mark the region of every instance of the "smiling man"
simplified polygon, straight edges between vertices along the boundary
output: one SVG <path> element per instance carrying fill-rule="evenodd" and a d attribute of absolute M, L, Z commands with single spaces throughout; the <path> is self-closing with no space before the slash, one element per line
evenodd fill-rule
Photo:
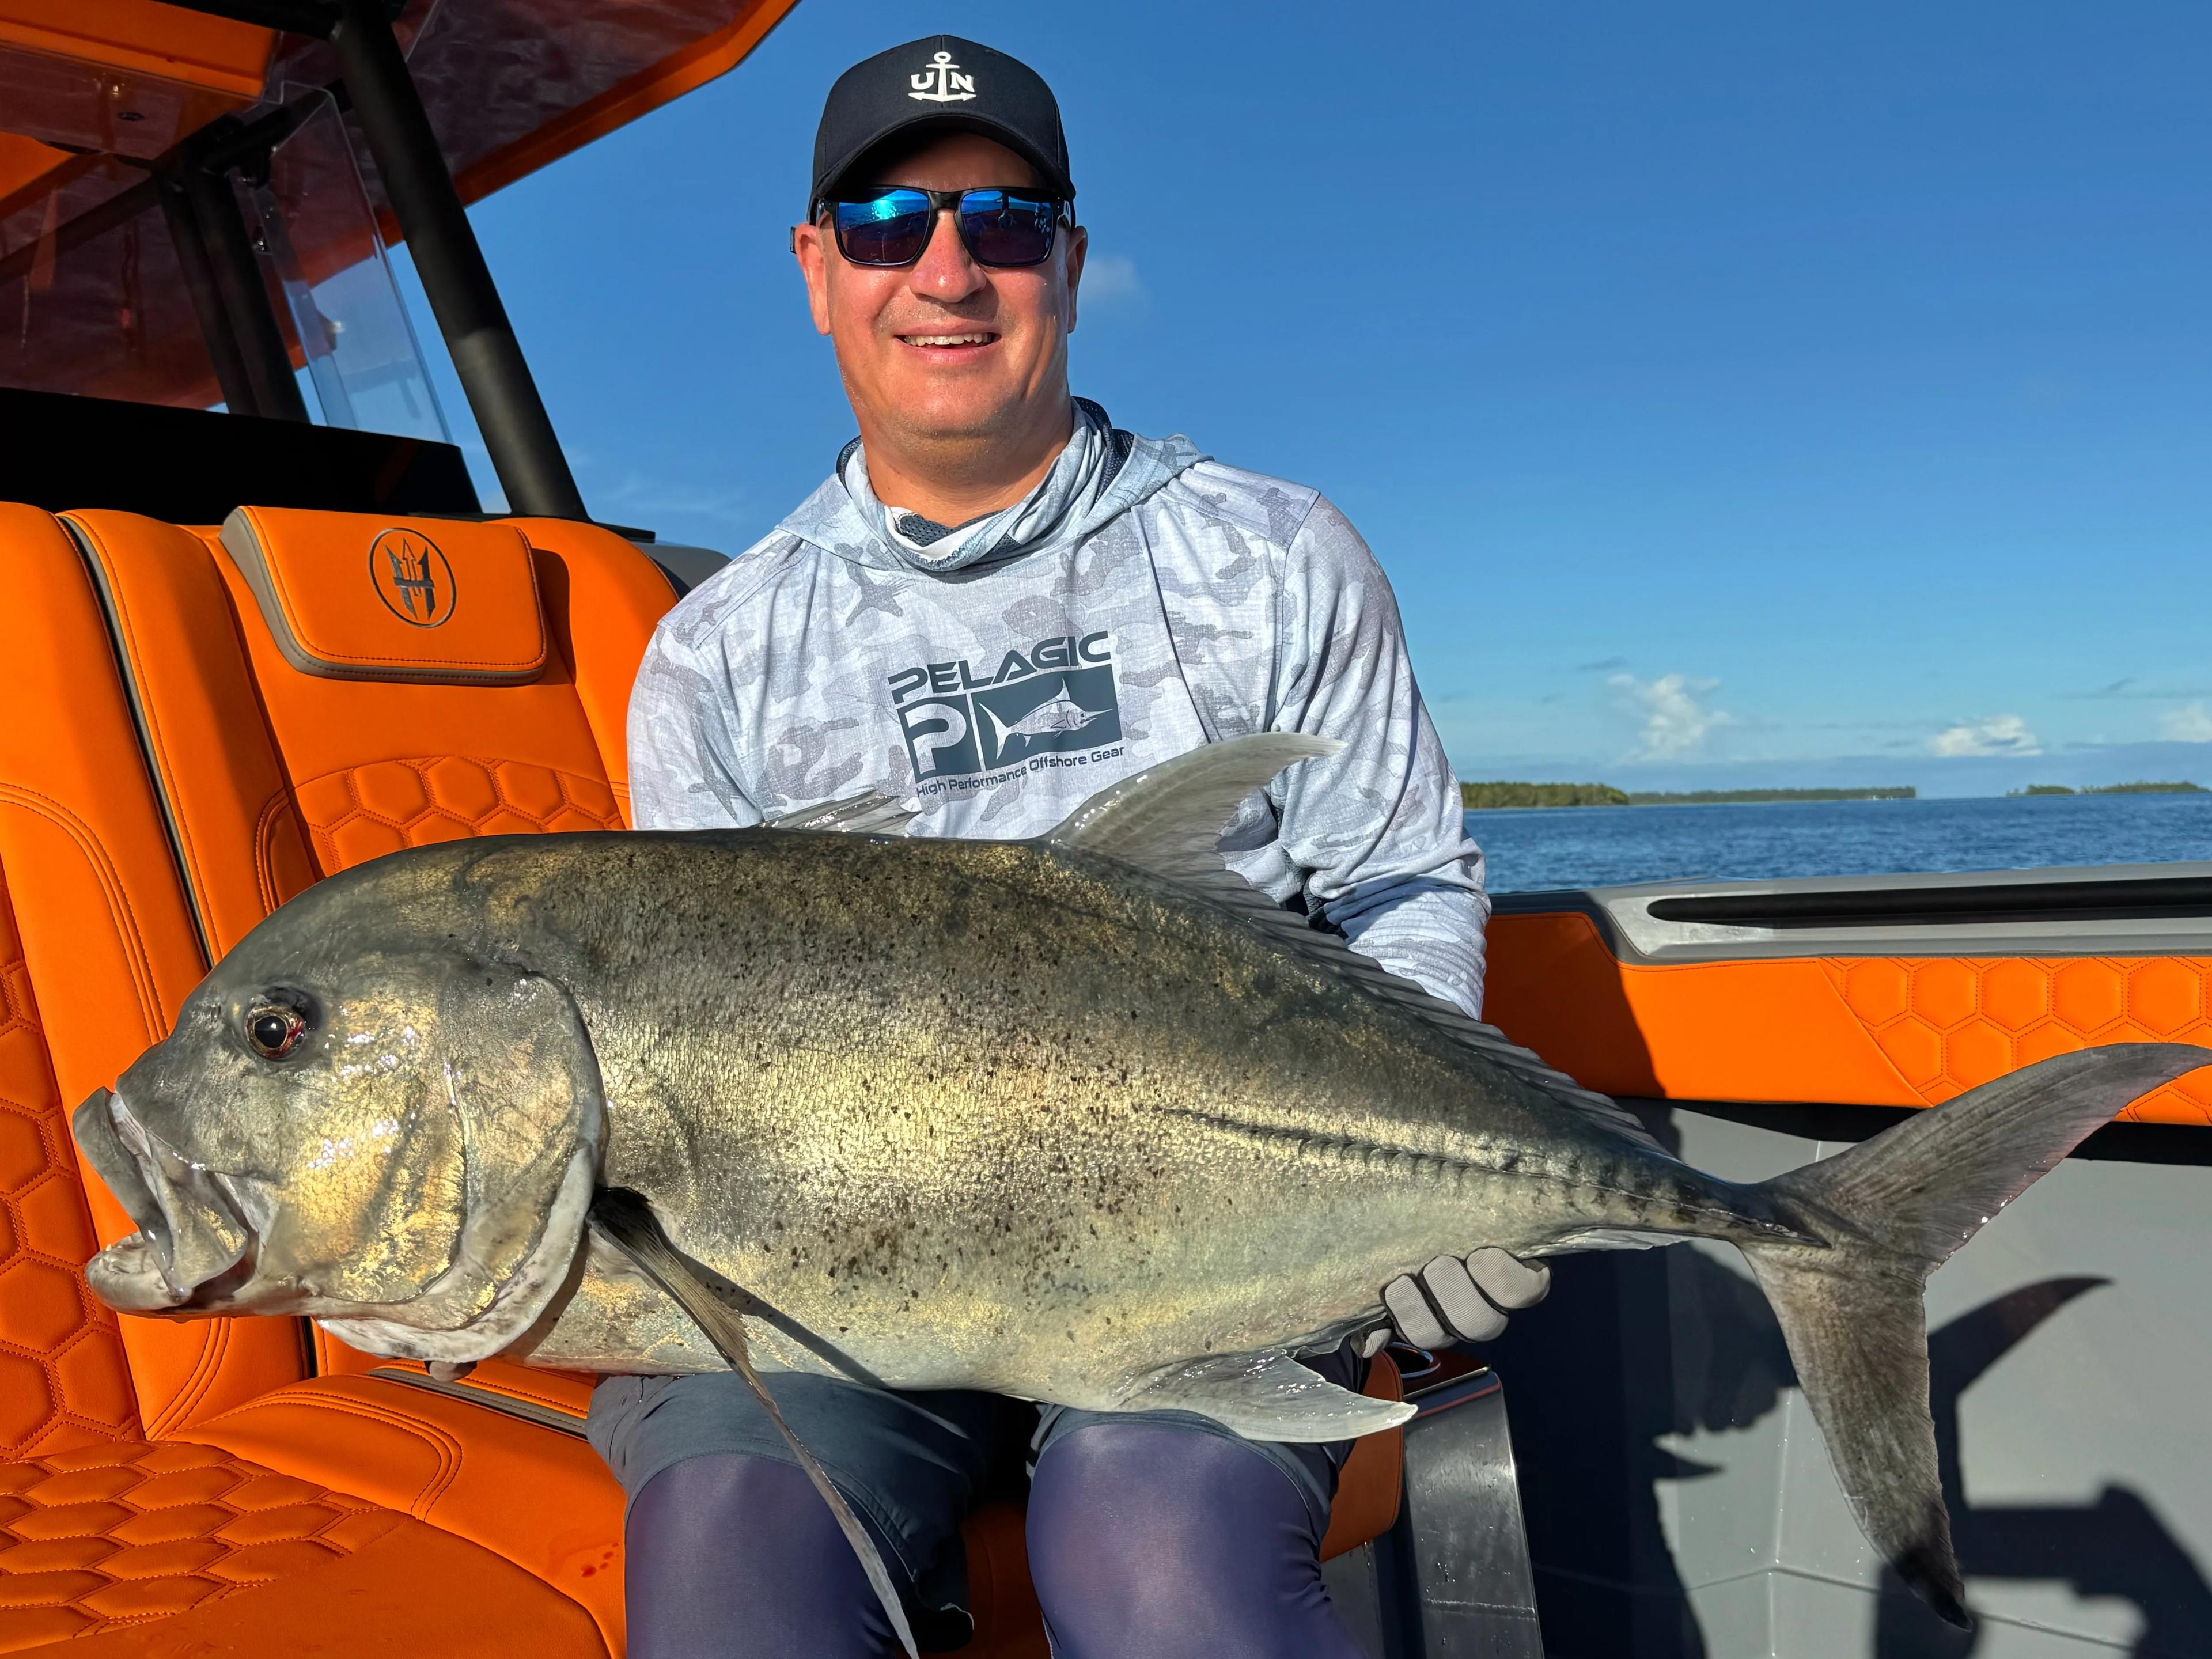
<path fill-rule="evenodd" d="M 772 533 L 685 599 L 661 626 L 635 685 L 629 736 L 635 820 L 641 829 L 743 827 L 870 792 L 915 804 L 916 835 L 1015 838 L 1044 833 L 1105 785 L 1202 744 L 1267 729 L 1324 734 L 1346 745 L 1248 799 L 1221 842 L 1226 860 L 1257 887 L 1469 1013 L 1480 1012 L 1486 912 L 1480 853 L 1465 836 L 1456 787 L 1413 683 L 1390 588 L 1350 523 L 1312 489 L 1216 463 L 1182 438 L 1136 438 L 1068 389 L 1068 349 L 1086 252 L 1056 100 L 1031 70 L 979 44 L 943 35 L 894 49 L 848 70 L 830 92 L 815 145 L 812 189 L 793 242 L 817 330 L 829 337 L 860 430 L 826 482 Z M 1059 1659 L 1354 1659 L 1321 1583 L 1317 1553 L 1346 1446 L 1258 1445 L 1188 1413 L 1098 1414 L 951 1393 L 901 1395 L 836 1378 L 782 1373 L 769 1379 L 782 1411 L 862 1517 L 924 1631 L 960 1616 L 959 1523 L 1015 1411 L 1034 1455 L 1028 1534 L 1032 1571 Z M 872 1656 L 891 1652 L 891 1633 L 833 1519 L 743 1387 L 726 1376 L 608 1381 L 594 1396 L 591 1435 L 630 1492 L 628 1563 L 631 1655 Z M 1422 1344 L 1490 1337 L 1545 1290 L 1545 1273 L 1492 1249 L 1378 1288 L 1400 1331 Z M 1306 1363 L 1355 1388 L 1365 1361 L 1351 1347 Z"/>

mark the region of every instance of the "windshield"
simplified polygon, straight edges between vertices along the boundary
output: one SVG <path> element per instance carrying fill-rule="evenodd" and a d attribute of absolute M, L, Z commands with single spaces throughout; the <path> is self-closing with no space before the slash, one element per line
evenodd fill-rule
<path fill-rule="evenodd" d="M 332 97 L 322 89 L 286 87 L 281 98 L 204 119 L 207 94 L 166 95 L 161 82 L 111 86 L 103 151 L 81 152 L 21 133 L 0 133 L 0 386 L 194 408 L 211 408 L 442 441 L 448 432 L 387 261 L 385 244 Z M 170 149 L 151 151 L 138 134 L 172 108 L 155 136 L 184 125 L 191 135 Z M 24 64 L 19 55 L 0 58 L 0 71 Z"/>

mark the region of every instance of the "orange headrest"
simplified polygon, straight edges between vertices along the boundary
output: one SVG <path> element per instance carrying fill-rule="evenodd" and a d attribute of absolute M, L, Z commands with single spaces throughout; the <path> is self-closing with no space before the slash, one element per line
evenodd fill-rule
<path fill-rule="evenodd" d="M 406 519 L 311 510 L 240 507 L 222 526 L 222 543 L 257 599 L 263 617 L 286 660 L 303 674 L 337 679 L 495 685 L 534 682 L 544 669 L 549 643 L 531 548 L 519 530 L 508 524 Z"/>

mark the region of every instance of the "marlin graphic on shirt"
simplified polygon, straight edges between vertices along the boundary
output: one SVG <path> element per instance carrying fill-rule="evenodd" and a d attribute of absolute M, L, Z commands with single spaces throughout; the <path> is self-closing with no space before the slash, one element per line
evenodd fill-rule
<path fill-rule="evenodd" d="M 1064 689 L 1011 725 L 1002 722 L 984 705 L 981 711 L 995 732 L 993 740 L 994 748 L 1002 751 L 1007 737 L 1035 737 L 1079 731 L 1103 717 L 1107 711 L 1090 711 L 1072 700 Z"/>

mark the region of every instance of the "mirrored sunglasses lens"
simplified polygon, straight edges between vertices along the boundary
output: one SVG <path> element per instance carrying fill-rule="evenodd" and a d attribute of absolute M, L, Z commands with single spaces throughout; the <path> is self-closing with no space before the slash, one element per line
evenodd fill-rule
<path fill-rule="evenodd" d="M 1003 191 L 970 191 L 963 199 L 960 216 L 962 233 L 972 258 L 988 266 L 1024 266 L 1038 264 L 1048 257 L 1052 247 L 1056 210 L 1052 201 Z"/>
<path fill-rule="evenodd" d="M 898 265 L 913 262 L 925 248 L 934 217 L 927 198 L 916 191 L 893 191 L 867 201 L 834 204 L 835 224 L 840 251 L 847 260 L 860 264 Z"/>

